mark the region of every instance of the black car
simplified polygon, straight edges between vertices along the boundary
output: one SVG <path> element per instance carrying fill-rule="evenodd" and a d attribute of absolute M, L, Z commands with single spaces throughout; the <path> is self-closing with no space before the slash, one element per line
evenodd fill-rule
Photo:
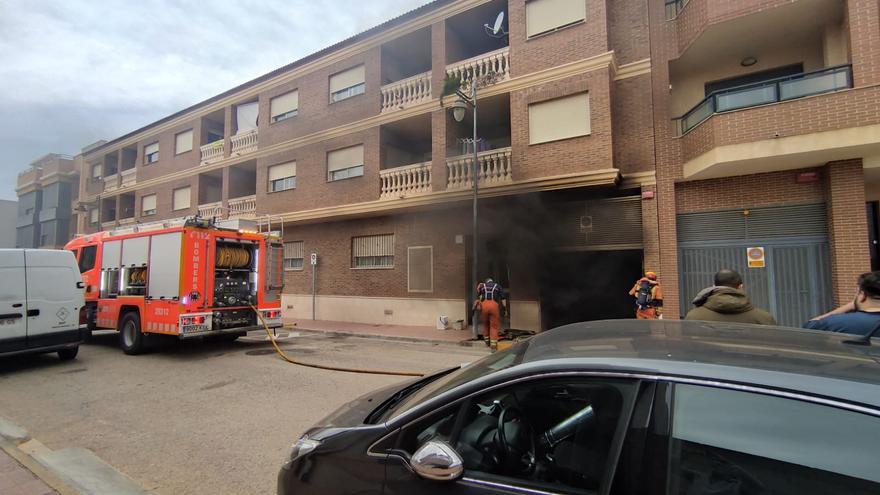
<path fill-rule="evenodd" d="M 278 494 L 621 494 L 880 494 L 880 355 L 877 346 L 846 335 L 795 329 L 682 321 L 621 320 L 575 324 L 549 331 L 465 367 L 448 370 L 405 385 L 374 392 L 343 407 L 298 440 L 278 476 Z"/>

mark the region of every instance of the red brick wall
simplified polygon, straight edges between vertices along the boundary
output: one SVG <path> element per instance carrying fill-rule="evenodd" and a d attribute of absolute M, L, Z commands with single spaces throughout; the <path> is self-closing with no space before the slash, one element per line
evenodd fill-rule
<path fill-rule="evenodd" d="M 850 300 L 855 292 L 857 277 L 862 273 L 870 271 L 870 261 L 864 187 L 864 179 L 861 159 L 830 163 L 826 168 L 827 174 L 826 187 L 830 241 L 831 246 L 832 282 L 836 304 L 842 304 Z"/>
<path fill-rule="evenodd" d="M 614 164 L 624 173 L 654 170 L 655 151 L 653 137 L 654 129 L 652 119 L 651 94 L 651 76 L 646 74 L 613 82 L 612 113 Z"/>
<path fill-rule="evenodd" d="M 752 14 L 791 3 L 797 0 L 690 0 L 681 11 L 674 22 L 676 26 L 677 48 L 679 54 L 684 52 L 687 48 L 709 25 L 726 21 L 734 18 Z"/>
<path fill-rule="evenodd" d="M 715 210 L 756 207 L 783 204 L 815 203 L 824 201 L 825 197 L 823 181 L 800 183 L 795 182 L 797 173 L 805 171 L 819 171 L 821 177 L 821 169 L 803 169 L 696 181 L 682 182 L 676 185 L 676 213 L 682 213 Z"/>
<path fill-rule="evenodd" d="M 877 0 L 847 0 L 847 11 L 846 16 L 849 28 L 849 42 L 855 87 L 880 83 L 880 7 Z"/>
<path fill-rule="evenodd" d="M 469 233 L 469 226 L 464 224 L 470 212 L 466 209 L 437 211 L 298 226 L 285 229 L 285 241 L 304 241 L 304 253 L 317 253 L 319 258 L 317 292 L 321 295 L 334 295 L 388 297 L 448 298 L 464 298 L 464 282 L 465 244 L 455 244 L 455 235 Z M 388 234 L 395 234 L 394 269 L 351 269 L 351 236 Z M 411 246 L 433 246 L 433 263 L 434 289 L 433 293 L 409 293 L 407 285 L 407 248 Z M 302 271 L 287 271 L 285 278 L 285 294 L 311 294 L 311 270 L 308 266 Z"/>
<path fill-rule="evenodd" d="M 647 0 L 609 0 L 607 4 L 608 28 L 610 49 L 614 50 L 618 64 L 621 65 L 640 60 L 650 57 L 650 42 L 648 34 Z"/>

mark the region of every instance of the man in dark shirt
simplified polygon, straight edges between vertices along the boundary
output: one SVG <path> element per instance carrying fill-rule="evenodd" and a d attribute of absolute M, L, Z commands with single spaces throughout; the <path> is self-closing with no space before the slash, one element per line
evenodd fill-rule
<path fill-rule="evenodd" d="M 866 335 L 875 331 L 880 325 L 880 270 L 860 275 L 858 282 L 858 292 L 854 301 L 823 315 L 817 317 L 805 323 L 804 328 L 861 335 Z"/>

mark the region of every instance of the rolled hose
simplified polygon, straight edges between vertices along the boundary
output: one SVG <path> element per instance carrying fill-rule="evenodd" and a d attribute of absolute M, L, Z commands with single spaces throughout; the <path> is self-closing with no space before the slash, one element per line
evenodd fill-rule
<path fill-rule="evenodd" d="M 352 368 L 329 366 L 303 362 L 295 360 L 286 355 L 278 345 L 275 338 L 260 312 L 252 304 L 251 307 L 255 312 L 266 332 L 276 352 L 281 358 L 289 363 L 306 367 L 325 370 L 353 373 L 394 376 L 425 377 L 425 373 L 364 369 Z"/>

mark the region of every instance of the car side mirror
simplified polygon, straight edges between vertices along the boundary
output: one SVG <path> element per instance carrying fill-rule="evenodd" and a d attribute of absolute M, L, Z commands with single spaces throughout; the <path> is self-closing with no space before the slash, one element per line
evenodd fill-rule
<path fill-rule="evenodd" d="M 463 460 L 453 447 L 444 441 L 432 440 L 422 445 L 411 457 L 410 464 L 415 473 L 426 479 L 441 481 L 451 481 L 459 478 L 463 473 Z"/>

